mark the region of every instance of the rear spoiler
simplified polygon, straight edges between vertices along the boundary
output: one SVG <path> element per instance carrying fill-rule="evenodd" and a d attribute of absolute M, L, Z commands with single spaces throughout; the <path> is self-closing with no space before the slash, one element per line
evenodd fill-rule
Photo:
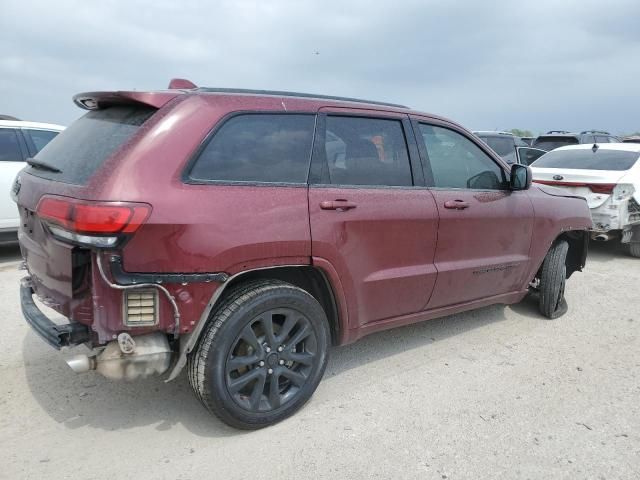
<path fill-rule="evenodd" d="M 83 109 L 90 110 L 96 110 L 116 105 L 136 104 L 150 106 L 158 109 L 179 95 L 184 93 L 179 90 L 173 91 L 140 92 L 136 91 L 114 91 L 90 92 L 80 93 L 74 96 L 73 100 L 76 105 Z"/>
<path fill-rule="evenodd" d="M 78 94 L 73 97 L 74 103 L 81 108 L 88 110 L 96 110 L 110 106 L 116 105 L 137 104 L 149 106 L 159 109 L 177 96 L 185 92 L 185 90 L 192 90 L 198 88 L 195 84 L 187 79 L 177 78 L 172 78 L 169 84 L 169 90 L 161 91 L 140 92 L 136 91 L 117 91 L 87 92 Z"/>

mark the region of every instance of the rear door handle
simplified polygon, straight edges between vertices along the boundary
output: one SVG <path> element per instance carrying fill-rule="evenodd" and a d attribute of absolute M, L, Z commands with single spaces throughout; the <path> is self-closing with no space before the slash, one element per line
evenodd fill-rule
<path fill-rule="evenodd" d="M 356 204 L 343 199 L 338 199 L 334 201 L 324 201 L 320 202 L 320 208 L 324 210 L 333 210 L 344 211 L 356 208 Z"/>
<path fill-rule="evenodd" d="M 471 205 L 467 202 L 462 200 L 449 200 L 444 203 L 444 207 L 448 209 L 453 209 L 462 210 L 467 208 Z"/>

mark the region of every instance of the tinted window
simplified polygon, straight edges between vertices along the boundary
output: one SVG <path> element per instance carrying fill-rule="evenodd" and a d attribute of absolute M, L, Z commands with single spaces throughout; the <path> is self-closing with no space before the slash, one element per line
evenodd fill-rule
<path fill-rule="evenodd" d="M 326 123 L 326 134 L 325 149 L 330 183 L 344 185 L 367 185 L 412 186 L 412 177 L 407 147 L 401 122 L 397 120 L 378 119 L 355 117 L 328 116 Z"/>
<path fill-rule="evenodd" d="M 424 124 L 419 124 L 426 148 L 435 186 L 442 188 L 499 189 L 504 188 L 506 179 L 504 172 L 495 162 L 476 145 L 468 139 L 458 133 L 448 129 Z"/>
<path fill-rule="evenodd" d="M 60 132 L 54 131 L 42 130 L 38 130 L 22 129 L 31 139 L 36 149 L 36 152 L 38 152 L 52 140 Z"/>
<path fill-rule="evenodd" d="M 479 136 L 489 147 L 502 157 L 513 154 L 515 146 L 514 139 L 510 137 L 483 136 Z"/>
<path fill-rule="evenodd" d="M 17 134 L 14 129 L 4 128 L 0 128 L 0 161 L 22 161 L 23 159 L 19 144 Z"/>
<path fill-rule="evenodd" d="M 639 155 L 637 152 L 632 152 L 612 150 L 601 148 L 594 153 L 591 148 L 576 150 L 557 150 L 546 154 L 539 158 L 532 166 L 538 168 L 584 169 L 595 170 L 607 170 L 622 171 L 630 169 L 638 159 Z"/>
<path fill-rule="evenodd" d="M 610 137 L 606 136 L 595 136 L 595 142 L 598 143 L 609 143 L 614 141 L 612 138 L 610 141 Z"/>
<path fill-rule="evenodd" d="M 533 148 L 523 147 L 518 149 L 520 163 L 526 165 L 530 165 L 540 157 L 546 153 L 545 151 Z"/>
<path fill-rule="evenodd" d="M 579 144 L 578 138 L 574 137 L 559 137 L 556 136 L 552 137 L 538 137 L 533 143 L 532 147 L 538 148 L 549 151 L 560 147 L 568 145 Z"/>
<path fill-rule="evenodd" d="M 75 122 L 69 127 L 54 138 L 35 158 L 59 169 L 61 173 L 56 173 L 41 169 L 30 167 L 30 173 L 43 177 L 75 184 L 84 184 L 111 155 L 131 138 L 138 129 L 156 110 L 151 108 L 135 106 L 118 106 L 89 112 Z"/>
<path fill-rule="evenodd" d="M 293 114 L 245 114 L 232 117 L 216 132 L 199 156 L 190 173 L 191 178 L 197 180 L 207 180 L 230 181 L 306 183 L 315 122 L 315 115 Z"/>

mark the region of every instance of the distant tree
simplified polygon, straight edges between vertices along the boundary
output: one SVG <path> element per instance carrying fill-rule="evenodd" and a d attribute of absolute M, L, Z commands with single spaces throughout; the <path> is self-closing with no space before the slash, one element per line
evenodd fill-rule
<path fill-rule="evenodd" d="M 524 130 L 515 128 L 514 129 L 508 130 L 508 131 L 516 136 L 523 137 L 532 137 L 534 136 L 532 132 L 528 130 Z"/>

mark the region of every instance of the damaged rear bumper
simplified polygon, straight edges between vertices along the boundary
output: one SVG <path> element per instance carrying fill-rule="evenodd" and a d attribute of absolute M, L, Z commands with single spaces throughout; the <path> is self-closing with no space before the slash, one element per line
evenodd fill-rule
<path fill-rule="evenodd" d="M 54 348 L 59 349 L 64 346 L 71 346 L 86 343 L 89 339 L 89 330 L 87 326 L 79 323 L 56 324 L 47 317 L 44 313 L 40 311 L 33 298 L 34 293 L 30 277 L 26 277 L 21 280 L 20 292 L 22 313 L 27 322 L 38 335 L 47 343 Z"/>

